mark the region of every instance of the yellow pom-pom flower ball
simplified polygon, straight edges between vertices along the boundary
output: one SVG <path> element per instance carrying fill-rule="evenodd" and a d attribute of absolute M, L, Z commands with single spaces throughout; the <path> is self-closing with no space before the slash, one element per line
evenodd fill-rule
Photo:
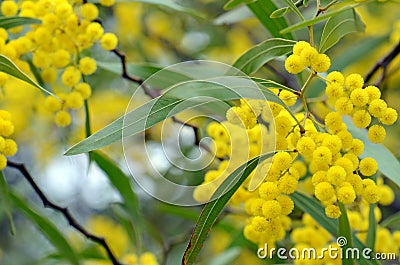
<path fill-rule="evenodd" d="M 286 59 L 285 64 L 285 68 L 287 71 L 288 72 L 292 74 L 297 74 L 303 71 L 305 68 L 306 67 L 302 59 L 299 55 L 292 54 Z"/>
<path fill-rule="evenodd" d="M 118 39 L 116 35 L 112 33 L 105 33 L 102 37 L 100 41 L 100 44 L 103 49 L 108 50 L 113 50 L 117 47 L 118 43 Z"/>
<path fill-rule="evenodd" d="M 340 217 L 341 213 L 340 208 L 338 206 L 334 205 L 328 205 L 325 209 L 325 213 L 327 217 L 334 219 L 336 219 Z"/>
<path fill-rule="evenodd" d="M 55 116 L 55 123 L 60 127 L 65 127 L 69 125 L 70 125 L 71 121 L 71 117 L 69 113 L 67 111 L 61 110 L 62 111 L 58 111 Z"/>
<path fill-rule="evenodd" d="M 378 144 L 383 142 L 386 136 L 386 132 L 384 127 L 380 125 L 372 125 L 368 130 L 368 137 L 371 142 Z"/>
<path fill-rule="evenodd" d="M 378 168 L 378 164 L 376 160 L 372 158 L 368 157 L 361 160 L 359 165 L 359 169 L 362 175 L 363 174 L 365 176 L 371 176 L 377 172 Z"/>

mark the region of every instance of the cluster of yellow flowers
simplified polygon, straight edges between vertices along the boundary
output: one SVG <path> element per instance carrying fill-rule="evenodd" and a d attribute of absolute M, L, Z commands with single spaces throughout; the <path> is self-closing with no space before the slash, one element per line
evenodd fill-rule
<path fill-rule="evenodd" d="M 16 142 L 12 139 L 8 138 L 9 137 L 14 133 L 14 125 L 12 122 L 11 115 L 8 111 L 2 110 L 0 110 L 0 170 L 3 170 L 7 165 L 7 156 L 14 156 L 18 149 Z"/>
<path fill-rule="evenodd" d="M 303 41 L 299 41 L 293 48 L 293 54 L 288 57 L 285 62 L 285 67 L 288 72 L 292 74 L 297 74 L 303 71 L 309 66 L 313 71 L 318 72 L 324 72 L 328 70 L 331 64 L 330 58 L 325 54 L 321 54 L 313 47 L 307 42 Z"/>
<path fill-rule="evenodd" d="M 221 123 L 212 122 L 208 125 L 207 132 L 214 140 L 213 149 L 217 157 L 223 160 L 217 169 L 208 171 L 205 176 L 204 183 L 195 190 L 194 198 L 199 201 L 206 201 L 226 177 L 243 162 L 263 153 L 278 150 L 272 159 L 267 159 L 259 165 L 234 195 L 230 201 L 231 205 L 243 207 L 249 219 L 243 231 L 246 238 L 260 245 L 267 243 L 271 245 L 284 238 L 291 225 L 291 220 L 288 216 L 294 208 L 294 202 L 289 196 L 301 187 L 312 194 L 325 206 L 325 214 L 331 218 L 338 218 L 341 214 L 339 203 L 349 206 L 362 204 L 379 203 L 386 206 L 393 202 L 395 196 L 389 186 L 376 183 L 371 177 L 378 171 L 378 163 L 371 157 L 360 158 L 364 151 L 364 142 L 354 138 L 343 121 L 343 115 L 351 115 L 356 126 L 360 128 L 369 127 L 369 137 L 373 143 L 383 142 L 384 130 L 380 124 L 391 125 L 397 120 L 397 112 L 380 99 L 380 92 L 378 88 L 371 86 L 363 88 L 364 83 L 360 75 L 354 74 L 344 78 L 340 72 L 330 72 L 326 78 L 328 101 L 335 106 L 324 118 L 324 124 L 319 123 L 308 110 L 295 114 L 290 113 L 287 109 L 276 103 L 252 99 L 240 100 L 240 105 L 232 107 L 226 113 L 227 120 Z M 326 72 L 330 66 L 330 58 L 324 54 L 319 54 L 308 42 L 301 41 L 293 46 L 293 54 L 287 58 L 285 65 L 288 72 L 295 74 L 305 70 L 308 66 L 312 75 L 316 76 L 318 72 Z M 288 107 L 294 105 L 301 93 L 296 94 L 286 90 L 271 89 Z M 380 123 L 371 126 L 371 116 Z M 340 102 L 346 100 L 347 108 L 342 108 Z M 254 187 L 254 178 L 257 183 L 262 183 L 258 187 Z"/>
<path fill-rule="evenodd" d="M 208 171 L 205 176 L 204 184 L 197 187 L 194 194 L 195 199 L 199 201 L 207 201 L 212 193 L 231 172 L 244 162 L 258 155 L 272 151 L 276 148 L 282 150 L 290 149 L 287 140 L 288 134 L 293 135 L 292 117 L 288 111 L 278 104 L 260 100 L 248 100 L 240 99 L 240 106 L 235 106 L 227 111 L 227 121 L 220 123 L 214 122 L 210 123 L 207 129 L 208 134 L 214 139 L 214 149 L 216 156 L 226 159 L 220 163 L 217 170 Z M 283 239 L 291 225 L 291 219 L 287 216 L 294 210 L 294 202 L 288 195 L 296 191 L 299 179 L 305 175 L 307 170 L 303 161 L 293 161 L 297 157 L 297 152 L 281 152 L 276 154 L 273 159 L 268 159 L 261 163 L 248 179 L 231 198 L 231 205 L 244 205 L 245 212 L 251 217 L 244 229 L 245 238 L 262 245 L 266 242 L 272 246 L 277 241 Z M 295 104 L 296 96 L 291 92 L 274 90 L 280 97 L 289 104 Z M 261 180 L 262 184 L 257 187 L 252 188 L 252 181 Z M 270 119 L 274 119 L 277 133 L 275 137 L 275 129 Z"/>
<path fill-rule="evenodd" d="M 329 99 L 329 103 L 333 105 L 336 111 L 341 115 L 351 115 L 354 125 L 359 128 L 368 128 L 368 136 L 372 143 L 381 143 L 385 139 L 386 131 L 382 125 L 392 125 L 397 119 L 397 111 L 387 106 L 386 102 L 382 99 L 380 90 L 375 86 L 368 86 L 364 88 L 364 79 L 358 74 L 350 74 L 345 78 L 342 73 L 335 71 L 328 74 L 327 79 L 326 93 Z"/>
<path fill-rule="evenodd" d="M 301 251 L 305 248 L 312 248 L 316 250 L 317 255 L 323 254 L 323 249 L 330 248 L 340 249 L 340 246 L 336 242 L 332 242 L 332 237 L 325 229 L 308 214 L 304 214 L 302 218 L 301 226 L 294 228 L 291 234 L 291 238 L 295 248 Z M 376 253 L 398 253 L 400 246 L 400 231 L 396 231 L 391 233 L 389 229 L 378 224 L 377 229 L 376 240 L 374 248 Z M 368 227 L 369 229 L 369 205 L 361 203 L 358 206 L 359 210 L 348 210 L 347 212 L 351 229 L 355 231 L 355 235 L 363 242 L 366 242 Z M 324 255 L 322 259 L 317 260 L 303 259 L 296 259 L 293 263 L 297 265 L 304 264 L 318 265 L 319 264 L 340 264 L 343 262 L 339 259 L 328 256 L 330 255 Z M 382 215 L 379 208 L 375 207 L 374 213 L 376 222 L 380 222 Z"/>
<path fill-rule="evenodd" d="M 311 248 L 315 249 L 317 255 L 321 257 L 321 259 L 309 259 L 306 257 L 302 257 L 301 255 L 294 260 L 294 265 L 312 264 L 310 265 L 325 264 L 339 265 L 342 264 L 342 260 L 337 258 L 335 259 L 330 257 L 327 254 L 322 256 L 323 253 L 322 248 L 329 248 L 341 249 L 336 243 L 337 242 L 331 243 L 332 238 L 329 232 L 328 232 L 315 221 L 310 215 L 305 213 L 302 217 L 301 222 L 302 226 L 293 229 L 291 235 L 291 239 L 294 245 L 293 247 L 302 252 L 306 248 Z"/>
<path fill-rule="evenodd" d="M 104 33 L 104 27 L 96 20 L 99 13 L 98 7 L 91 3 L 84 3 L 80 0 L 40 0 L 38 1 L 2 1 L 0 8 L 3 16 L 15 16 L 35 18 L 41 20 L 41 25 L 31 25 L 28 30 L 23 30 L 22 26 L 12 28 L 7 31 L 1 28 L 0 35 L 0 52 L 12 60 L 26 73 L 30 73 L 30 65 L 25 61 L 21 60 L 22 57 L 31 56 L 32 64 L 38 71 L 43 83 L 53 85 L 59 79 L 63 85 L 62 91 L 55 91 L 58 98 L 48 97 L 44 103 L 50 112 L 55 112 L 55 121 L 58 126 L 63 127 L 68 126 L 71 122 L 71 117 L 68 110 L 81 108 L 85 100 L 91 96 L 91 87 L 85 80 L 86 76 L 93 74 L 97 68 L 96 61 L 88 56 L 84 56 L 84 52 L 98 42 L 104 50 L 114 50 L 119 42 L 114 33 Z M 106 7 L 112 5 L 115 1 L 103 0 L 99 2 Z M 0 76 L 0 81 L 6 79 Z"/>

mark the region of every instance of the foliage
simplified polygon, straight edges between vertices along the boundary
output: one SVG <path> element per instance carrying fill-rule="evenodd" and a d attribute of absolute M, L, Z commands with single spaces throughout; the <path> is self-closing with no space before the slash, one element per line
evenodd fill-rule
<path fill-rule="evenodd" d="M 134 265 L 181 264 L 344 264 L 392 264 L 400 251 L 399 198 L 398 86 L 400 81 L 400 20 L 397 0 L 298 1 L 286 0 L 175 1 L 53 0 L 22 1 L 8 0 L 0 2 L 0 206 L 0 264 L 130 264 Z M 344 253 L 369 251 L 368 255 L 332 257 L 326 252 L 323 258 L 300 256 L 288 257 L 271 250 L 315 250 L 318 255 L 332 248 Z"/>

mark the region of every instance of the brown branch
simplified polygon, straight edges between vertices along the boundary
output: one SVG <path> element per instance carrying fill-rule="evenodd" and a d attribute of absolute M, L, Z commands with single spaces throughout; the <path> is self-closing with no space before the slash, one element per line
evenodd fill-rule
<path fill-rule="evenodd" d="M 126 55 L 122 52 L 117 49 L 112 50 L 112 52 L 118 56 L 121 62 L 122 70 L 122 77 L 127 80 L 136 83 L 140 86 L 141 86 L 145 94 L 154 99 L 155 98 L 161 95 L 160 91 L 156 90 L 151 90 L 146 86 L 144 84 L 144 80 L 140 78 L 138 78 L 131 76 L 128 72 L 126 59 Z"/>
<path fill-rule="evenodd" d="M 195 145 L 203 149 L 211 154 L 213 154 L 213 152 L 210 148 L 210 147 L 200 141 L 201 139 L 200 133 L 200 129 L 198 126 L 188 123 L 186 123 L 178 119 L 174 116 L 171 117 L 171 118 L 173 122 L 178 123 L 176 124 L 181 124 L 188 127 L 192 128 L 194 133 L 195 139 Z M 223 159 L 216 157 L 215 158 L 221 161 L 223 160 Z"/>
<path fill-rule="evenodd" d="M 325 12 L 331 7 L 339 1 L 332 0 L 334 1 L 332 1 L 324 7 L 320 6 L 318 6 L 318 9 L 316 14 L 315 17 L 319 16 L 319 15 L 324 13 Z"/>
<path fill-rule="evenodd" d="M 126 60 L 126 55 L 120 51 L 116 49 L 115 49 L 111 51 L 118 56 L 120 58 L 122 67 L 122 77 L 128 80 L 136 83 L 140 85 L 142 85 L 144 81 L 144 80 L 137 78 L 135 78 L 129 75 L 127 71 Z"/>
<path fill-rule="evenodd" d="M 372 69 L 368 72 L 365 78 L 365 83 L 368 83 L 376 72 L 380 69 L 382 68 L 382 73 L 379 79 L 375 85 L 378 86 L 383 82 L 386 76 L 388 65 L 399 55 L 400 51 L 400 40 L 399 43 L 386 55 L 378 62 L 374 65 Z"/>
<path fill-rule="evenodd" d="M 178 119 L 174 116 L 171 117 L 171 118 L 173 122 L 192 128 L 194 132 L 195 138 L 195 144 L 198 145 L 200 144 L 201 137 L 200 136 L 200 130 L 198 126 L 188 123 L 182 121 Z"/>
<path fill-rule="evenodd" d="M 117 265 L 123 265 L 117 259 L 113 253 L 110 247 L 106 242 L 104 238 L 94 235 L 89 232 L 81 225 L 77 221 L 71 214 L 69 210 L 65 207 L 62 207 L 54 203 L 47 198 L 39 187 L 36 183 L 33 178 L 27 170 L 24 164 L 10 161 L 7 161 L 7 166 L 18 170 L 22 174 L 32 187 L 36 193 L 40 198 L 45 208 L 50 208 L 63 214 L 63 215 L 67 220 L 69 224 L 90 240 L 102 246 L 106 251 L 109 258 L 112 262 L 112 264 Z"/>

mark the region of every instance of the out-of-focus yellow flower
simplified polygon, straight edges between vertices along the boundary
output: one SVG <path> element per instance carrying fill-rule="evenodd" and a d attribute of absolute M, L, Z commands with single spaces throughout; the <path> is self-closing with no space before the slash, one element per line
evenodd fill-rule
<path fill-rule="evenodd" d="M 129 246 L 129 238 L 126 232 L 122 226 L 103 216 L 93 216 L 88 220 L 87 224 L 89 231 L 99 236 L 104 237 L 106 241 L 110 246 L 110 247 L 117 257 L 121 257 L 127 250 Z"/>

